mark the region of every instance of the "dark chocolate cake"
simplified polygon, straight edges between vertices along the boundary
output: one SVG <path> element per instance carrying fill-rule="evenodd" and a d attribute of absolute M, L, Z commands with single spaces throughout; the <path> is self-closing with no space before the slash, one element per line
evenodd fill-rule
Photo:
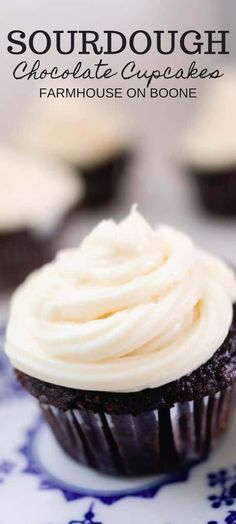
<path fill-rule="evenodd" d="M 236 283 L 234 271 L 221 260 L 199 249 L 187 236 L 168 226 L 161 226 L 157 231 L 152 229 L 134 207 L 126 220 L 118 224 L 111 220 L 100 223 L 84 241 L 80 247 L 64 251 L 51 263 L 28 279 L 13 296 L 10 319 L 8 327 L 6 349 L 21 385 L 38 399 L 42 411 L 61 447 L 77 461 L 109 474 L 131 476 L 179 470 L 205 458 L 227 425 L 236 382 Z"/>
<path fill-rule="evenodd" d="M 226 427 L 234 390 L 233 384 L 236 378 L 236 307 L 234 307 L 234 319 L 227 338 L 211 359 L 189 375 L 164 386 L 135 393 L 111 393 L 76 390 L 46 383 L 15 370 L 18 379 L 22 386 L 39 400 L 43 412 L 63 448 L 74 458 L 97 469 L 113 474 L 133 475 L 152 474 L 161 471 L 174 471 L 189 462 L 195 462 L 204 458 L 212 447 L 215 439 Z M 172 408 L 177 414 L 177 420 L 172 419 Z M 139 441 L 139 449 L 135 444 L 137 437 Z M 100 422 L 98 429 L 98 417 Z"/>

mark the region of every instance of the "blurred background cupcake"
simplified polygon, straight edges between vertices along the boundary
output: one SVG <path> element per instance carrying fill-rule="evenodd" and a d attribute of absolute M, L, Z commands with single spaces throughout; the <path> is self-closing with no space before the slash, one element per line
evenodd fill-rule
<path fill-rule="evenodd" d="M 30 115 L 18 130 L 17 142 L 28 150 L 32 150 L 43 155 L 63 162 L 75 171 L 83 176 L 85 184 L 85 190 L 83 203 L 89 206 L 102 205 L 112 200 L 119 193 L 121 181 L 130 158 L 132 149 L 131 136 L 127 120 L 123 118 L 119 112 L 99 101 L 71 99 L 67 98 L 42 101 L 31 108 Z"/>
<path fill-rule="evenodd" d="M 46 162 L 20 153 L 8 146 L 2 145 L 0 149 L 0 281 L 0 289 L 5 290 L 13 288 L 23 280 L 29 272 L 45 263 L 51 259 L 56 249 L 56 239 L 68 213 L 82 195 L 82 186 L 78 178 L 68 170 L 50 162 Z"/>
<path fill-rule="evenodd" d="M 118 100 L 86 99 L 40 98 L 39 86 L 45 87 L 47 81 L 22 80 L 17 82 L 12 77 L 13 62 L 9 60 L 9 54 L 2 57 L 6 70 L 2 77 L 0 104 L 1 115 L 0 128 L 0 139 L 18 143 L 18 148 L 24 149 L 26 155 L 33 151 L 44 157 L 56 158 L 76 171 L 80 165 L 93 174 L 95 196 L 90 201 L 96 201 L 98 191 L 102 202 L 103 188 L 102 177 L 96 175 L 99 171 L 94 168 L 105 163 L 108 157 L 133 151 L 135 142 L 135 153 L 123 177 L 110 177 L 112 196 L 119 194 L 120 198 L 112 199 L 109 206 L 86 207 L 74 216 L 61 239 L 60 248 L 75 245 L 91 230 L 98 221 L 112 216 L 117 220 L 126 215 L 131 205 L 136 201 L 151 224 L 167 222 L 193 236 L 199 244 L 235 264 L 236 257 L 235 234 L 235 219 L 225 221 L 221 216 L 204 214 L 197 200 L 198 192 L 190 176 L 186 176 L 177 159 L 179 153 L 180 137 L 188 132 L 188 124 L 201 110 L 202 99 L 208 86 L 218 86 L 225 80 L 165 80 L 153 81 L 153 88 L 180 88 L 196 87 L 197 98 L 150 98 L 146 89 L 146 97 L 127 98 L 126 94 L 127 86 L 137 90 L 146 86 L 145 80 L 132 79 L 128 82 L 120 82 L 124 94 L 123 98 Z M 152 33 L 154 21 L 165 31 L 175 26 L 181 34 L 193 26 L 203 33 L 207 27 L 230 28 L 230 21 L 236 19 L 229 8 L 236 9 L 231 1 L 223 6 L 220 0 L 216 0 L 210 10 L 202 0 L 197 11 L 188 1 L 184 0 L 182 11 L 172 0 L 172 5 L 147 3 L 143 5 L 131 0 L 130 11 L 133 17 L 127 16 L 126 10 L 110 5 L 109 0 L 104 0 L 104 10 L 95 12 L 88 4 L 80 14 L 81 25 L 87 26 L 87 20 L 94 16 L 94 26 L 98 32 L 104 31 L 104 11 L 107 13 L 107 22 L 116 19 L 116 27 L 128 35 L 136 28 L 142 26 Z M 163 69 L 170 63 L 174 69 L 189 67 L 190 57 L 178 49 L 170 56 L 158 55 L 158 68 Z M 24 27 L 27 35 L 31 33 L 34 14 L 28 7 L 27 0 L 22 0 L 21 8 L 17 14 L 17 25 Z M 225 72 L 225 79 L 232 74 L 226 69 L 227 57 L 220 57 L 222 61 L 219 65 L 219 55 L 202 55 L 204 66 L 212 70 L 219 67 Z M 148 54 L 138 56 L 138 66 L 144 70 L 154 70 L 157 65 L 157 53 L 154 45 Z M 70 27 L 76 16 L 77 6 L 68 10 L 62 2 L 58 8 L 58 18 L 63 22 L 61 27 Z M 115 77 L 108 80 L 84 80 L 79 82 L 79 87 L 90 88 L 117 87 L 119 80 Z M 87 138 L 84 161 L 80 161 L 78 133 L 81 112 L 87 115 L 85 119 L 87 131 L 80 134 L 81 140 Z M 98 140 L 107 119 L 115 119 L 105 141 L 105 151 L 100 145 L 96 154 L 91 154 L 97 150 L 94 145 Z M 120 70 L 130 59 L 130 49 L 113 56 L 111 61 L 115 69 Z M 75 54 L 58 56 L 58 66 L 72 69 L 75 63 Z M 56 54 L 53 50 L 42 57 L 48 70 L 54 66 Z M 1 29 L 9 25 L 12 15 L 10 7 L 6 4 Z M 71 87 L 68 80 L 50 81 L 51 88 Z M 46 20 L 46 9 L 40 5 L 38 13 L 42 22 Z M 27 63 L 32 64 L 32 54 L 28 46 L 24 56 Z M 94 56 L 92 52 L 85 60 L 88 67 L 94 65 Z M 234 42 L 229 40 L 230 59 L 234 59 Z M 119 128 L 120 113 L 125 116 Z M 111 133 L 114 138 L 107 150 Z M 77 81 L 72 81 L 73 87 L 78 87 Z M 32 91 L 35 97 L 35 106 L 32 101 Z M 232 123 L 235 116 L 231 110 Z M 135 137 L 131 134 L 135 128 Z M 136 134 L 140 140 L 137 144 Z"/>
<path fill-rule="evenodd" d="M 235 118 L 236 112 L 236 71 L 232 70 L 226 72 L 226 76 L 210 84 L 203 101 L 199 106 L 198 111 L 190 129 L 187 131 L 184 143 L 183 159 L 188 171 L 192 176 L 198 189 L 202 203 L 207 210 L 214 213 L 229 215 L 236 215 L 236 122 Z"/>

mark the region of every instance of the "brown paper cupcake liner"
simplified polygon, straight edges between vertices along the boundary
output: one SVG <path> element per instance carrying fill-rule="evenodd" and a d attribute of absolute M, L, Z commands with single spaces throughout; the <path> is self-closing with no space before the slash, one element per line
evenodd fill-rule
<path fill-rule="evenodd" d="M 227 215 L 236 215 L 236 168 L 228 170 L 222 171 L 220 173 L 192 171 L 192 175 L 198 188 L 202 202 L 206 210 L 213 213 Z"/>
<path fill-rule="evenodd" d="M 131 154 L 124 152 L 119 155 L 109 160 L 104 163 L 87 169 L 80 166 L 76 166 L 76 171 L 83 177 L 85 186 L 85 192 L 83 202 L 83 206 L 99 206 L 108 203 L 114 199 L 119 192 L 119 187 L 126 169 L 130 160 Z"/>
<path fill-rule="evenodd" d="M 166 407 L 134 415 L 130 414 L 109 414 L 100 412 L 96 413 L 82 409 L 72 409 L 64 411 L 49 404 L 45 401 L 40 403 L 42 410 L 56 438 L 62 447 L 73 459 L 107 474 L 127 476 L 148 475 L 166 472 L 172 472 L 204 459 L 211 450 L 220 434 L 226 429 L 228 422 L 235 386 L 233 385 L 224 390 L 213 395 L 206 396 L 200 400 L 177 403 L 171 408 Z"/>
<path fill-rule="evenodd" d="M 51 237 L 41 238 L 27 230 L 20 231 L 0 234 L 0 290 L 4 291 L 11 290 L 23 281 L 28 274 L 50 260 L 54 254 L 54 243 Z"/>

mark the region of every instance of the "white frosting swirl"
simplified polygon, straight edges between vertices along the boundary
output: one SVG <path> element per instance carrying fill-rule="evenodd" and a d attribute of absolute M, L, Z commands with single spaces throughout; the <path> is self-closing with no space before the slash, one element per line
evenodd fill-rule
<path fill-rule="evenodd" d="M 89 168 L 107 161 L 112 157 L 118 155 L 129 147 L 131 140 L 131 132 L 128 121 L 118 112 L 101 102 L 97 103 L 91 100 L 57 99 L 53 100 L 49 99 L 32 108 L 30 115 L 23 128 L 18 130 L 17 140 L 21 145 L 48 156 L 58 158 L 66 162 L 78 164 L 80 168 Z"/>
<path fill-rule="evenodd" d="M 235 166 L 236 160 L 236 125 L 235 121 L 236 107 L 236 99 L 235 95 L 236 87 L 236 72 L 226 71 L 226 76 L 211 84 L 191 126 L 185 136 L 182 153 L 183 161 L 192 167 L 197 168 L 207 173 L 212 172 L 215 174 L 222 172 L 222 169 L 230 169 Z"/>
<path fill-rule="evenodd" d="M 46 234 L 58 226 L 64 216 L 81 198 L 83 194 L 83 186 L 79 176 L 77 176 L 70 170 L 65 168 L 60 165 L 40 159 L 21 153 L 11 147 L 1 145 L 0 150 L 0 231 L 13 231 L 24 228 L 30 229 L 42 234 Z"/>
<path fill-rule="evenodd" d="M 60 385 L 80 389 L 121 392 L 136 391 L 160 386 L 191 372 L 210 358 L 226 338 L 233 318 L 233 303 L 236 299 L 236 282 L 234 274 L 223 262 L 197 249 L 188 237 L 170 227 L 162 226 L 154 232 L 134 208 L 128 218 L 119 224 L 111 220 L 103 222 L 94 229 L 79 248 L 62 251 L 53 262 L 33 274 L 14 294 L 7 334 L 6 351 L 15 367 L 39 379 Z"/>

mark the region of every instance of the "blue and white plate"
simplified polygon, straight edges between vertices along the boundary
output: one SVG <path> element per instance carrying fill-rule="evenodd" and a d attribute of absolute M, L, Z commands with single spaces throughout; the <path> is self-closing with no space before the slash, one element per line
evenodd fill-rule
<path fill-rule="evenodd" d="M 230 430 L 209 460 L 179 475 L 167 475 L 129 480 L 125 480 L 104 476 L 73 462 L 59 447 L 49 429 L 42 419 L 36 402 L 17 385 L 4 355 L 0 351 L 0 524 L 166 524 L 236 524 L 236 416 Z"/>

